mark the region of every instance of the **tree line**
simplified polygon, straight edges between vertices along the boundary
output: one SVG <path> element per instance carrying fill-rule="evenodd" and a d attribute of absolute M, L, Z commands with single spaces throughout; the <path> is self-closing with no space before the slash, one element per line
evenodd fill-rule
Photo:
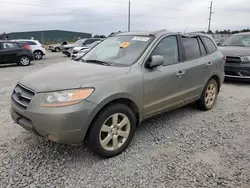
<path fill-rule="evenodd" d="M 250 30 L 248 27 L 247 29 L 239 30 L 229 30 L 231 29 L 225 30 L 221 30 L 223 31 L 216 30 L 215 32 L 211 31 L 211 30 L 206 33 L 211 34 L 233 34 L 246 32 L 250 32 Z"/>

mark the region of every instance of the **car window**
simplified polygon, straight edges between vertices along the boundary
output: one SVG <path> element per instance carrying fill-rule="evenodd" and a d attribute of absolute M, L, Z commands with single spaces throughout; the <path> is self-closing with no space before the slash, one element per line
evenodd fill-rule
<path fill-rule="evenodd" d="M 31 41 L 24 41 L 26 44 L 31 45 L 37 45 L 35 42 Z"/>
<path fill-rule="evenodd" d="M 206 50 L 203 43 L 202 42 L 200 38 L 198 38 L 199 45 L 200 47 L 201 55 L 204 56 L 207 54 L 206 51 Z"/>
<path fill-rule="evenodd" d="M 201 54 L 199 46 L 197 37 L 182 37 L 183 46 L 185 51 L 186 59 L 187 60 L 195 59 L 201 57 Z"/>
<path fill-rule="evenodd" d="M 67 45 L 67 42 L 66 41 L 61 44 L 63 45 Z"/>
<path fill-rule="evenodd" d="M 216 47 L 213 41 L 207 37 L 203 37 L 203 39 L 205 43 L 206 47 L 207 45 L 208 53 L 214 53 L 212 52 L 216 51 L 217 48 Z"/>
<path fill-rule="evenodd" d="M 164 60 L 164 62 L 163 66 L 171 65 L 177 63 L 179 59 L 178 53 L 178 49 L 177 40 L 176 36 L 170 36 L 165 38 L 157 45 L 152 54 L 153 55 L 159 55 L 163 56 Z"/>
<path fill-rule="evenodd" d="M 2 44 L 4 50 L 5 49 L 16 48 L 20 48 L 19 47 L 17 43 L 11 43 L 5 42 Z"/>
<path fill-rule="evenodd" d="M 90 40 L 85 40 L 87 41 L 83 42 L 83 45 L 85 45 L 93 43 L 93 40 L 92 39 L 88 39 Z"/>

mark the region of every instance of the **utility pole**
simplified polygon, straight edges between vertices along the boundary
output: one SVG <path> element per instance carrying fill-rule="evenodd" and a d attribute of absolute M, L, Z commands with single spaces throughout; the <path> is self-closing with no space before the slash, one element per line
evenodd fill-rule
<path fill-rule="evenodd" d="M 42 42 L 44 46 L 44 34 L 42 30 Z"/>
<path fill-rule="evenodd" d="M 211 27 L 211 21 L 213 12 L 212 11 L 212 4 L 213 6 L 212 2 L 212 0 L 209 8 L 210 9 L 209 16 L 209 20 L 208 18 L 209 22 L 208 27 L 208 31 L 210 31 Z"/>
<path fill-rule="evenodd" d="M 130 14 L 131 10 L 130 12 L 131 7 L 131 3 L 130 0 L 129 0 L 128 11 L 128 32 L 130 32 L 130 16 L 131 16 Z"/>

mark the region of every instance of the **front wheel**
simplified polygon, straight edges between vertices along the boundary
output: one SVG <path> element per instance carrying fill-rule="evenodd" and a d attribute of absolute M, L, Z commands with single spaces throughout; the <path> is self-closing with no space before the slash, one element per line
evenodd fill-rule
<path fill-rule="evenodd" d="M 106 158 L 113 157 L 121 153 L 127 148 L 131 141 L 134 135 L 136 127 L 136 119 L 133 111 L 127 106 L 123 104 L 115 104 L 108 107 L 101 111 L 101 112 L 94 121 L 89 130 L 86 140 L 86 144 L 89 149 L 93 152 L 102 157 Z"/>
<path fill-rule="evenodd" d="M 56 52 L 60 52 L 60 48 L 56 48 L 55 50 Z"/>
<path fill-rule="evenodd" d="M 218 86 L 217 82 L 213 79 L 210 79 L 207 83 L 202 93 L 200 100 L 198 102 L 199 108 L 203 110 L 211 110 L 214 106 L 216 102 L 218 93 Z"/>
<path fill-rule="evenodd" d="M 26 56 L 22 56 L 19 61 L 19 65 L 22 66 L 26 66 L 30 65 L 30 58 Z"/>

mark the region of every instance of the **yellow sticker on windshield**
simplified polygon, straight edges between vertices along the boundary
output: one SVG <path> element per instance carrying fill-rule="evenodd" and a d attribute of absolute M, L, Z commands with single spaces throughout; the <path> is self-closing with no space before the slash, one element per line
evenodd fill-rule
<path fill-rule="evenodd" d="M 128 42 L 123 42 L 120 46 L 120 48 L 126 48 L 131 44 Z"/>

